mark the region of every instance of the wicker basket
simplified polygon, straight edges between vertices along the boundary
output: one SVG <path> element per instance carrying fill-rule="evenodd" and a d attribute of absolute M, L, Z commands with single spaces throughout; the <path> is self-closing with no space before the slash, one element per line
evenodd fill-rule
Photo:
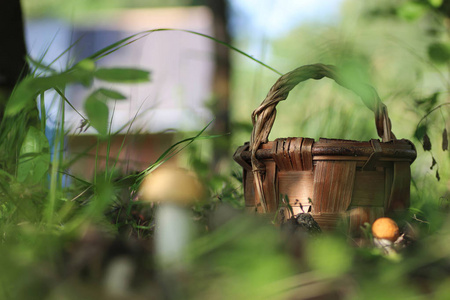
<path fill-rule="evenodd" d="M 392 211 L 401 211 L 409 208 L 410 184 L 410 165 L 416 158 L 415 146 L 408 140 L 397 140 L 391 130 L 391 124 L 386 106 L 381 102 L 375 90 L 368 85 L 346 81 L 340 77 L 333 66 L 317 64 L 300 67 L 282 76 L 270 90 L 266 98 L 252 114 L 253 130 L 250 141 L 237 149 L 234 158 L 243 168 L 243 180 L 246 208 L 259 213 L 273 213 L 278 211 L 287 218 L 291 207 L 294 214 L 309 211 L 323 229 L 331 229 L 335 227 L 336 221 L 356 207 L 359 214 L 349 220 L 354 223 L 370 222 Z M 328 77 L 359 95 L 366 106 L 374 112 L 377 131 L 382 140 L 358 141 L 330 139 L 321 139 L 317 142 L 309 138 L 280 138 L 273 141 L 267 140 L 276 116 L 276 105 L 281 101 L 286 99 L 290 91 L 299 83 L 308 79 L 318 79 Z M 289 198 L 289 206 L 281 200 Z"/>

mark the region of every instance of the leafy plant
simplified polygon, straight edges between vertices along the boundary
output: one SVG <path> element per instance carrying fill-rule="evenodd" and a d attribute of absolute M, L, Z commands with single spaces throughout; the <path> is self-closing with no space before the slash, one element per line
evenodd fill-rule
<path fill-rule="evenodd" d="M 239 183 L 243 177 L 238 171 L 232 176 L 212 174 L 207 161 L 199 153 L 198 143 L 218 136 L 204 136 L 209 124 L 197 133 L 183 138 L 167 149 L 154 163 L 135 174 L 119 174 L 116 159 L 103 170 L 97 169 L 91 183 L 67 173 L 66 169 L 73 161 L 64 161 L 64 105 L 73 106 L 64 94 L 67 84 L 80 83 L 89 88 L 94 81 L 133 83 L 149 80 L 149 72 L 135 69 L 97 68 L 96 61 L 154 32 L 170 29 L 159 29 L 139 33 L 112 44 L 62 72 L 58 72 L 31 59 L 36 71 L 17 86 L 9 101 L 0 139 L 0 163 L 8 168 L 0 169 L 0 225 L 2 236 L 0 263 L 3 271 L 0 275 L 0 293 L 3 298 L 26 298 L 55 299 L 116 297 L 114 286 L 125 286 L 123 296 L 132 299 L 150 297 L 172 299 L 250 299 L 276 299 L 318 297 L 325 295 L 331 297 L 375 299 L 444 295 L 449 291 L 444 275 L 448 267 L 448 202 L 444 198 L 439 205 L 427 191 L 423 191 L 424 207 L 411 207 L 411 218 L 407 220 L 418 233 L 413 245 L 407 248 L 394 260 L 370 246 L 354 247 L 348 242 L 349 236 L 340 232 L 325 233 L 322 239 L 313 240 L 300 236 L 284 236 L 266 220 L 242 214 L 243 201 Z M 146 176 L 190 145 L 189 166 L 197 170 L 209 192 L 209 199 L 192 207 L 194 223 L 202 227 L 189 247 L 188 259 L 176 272 L 157 269 L 152 251 L 151 238 L 156 226 L 152 217 L 157 205 L 149 205 L 138 200 L 139 185 Z M 116 134 L 109 127 L 110 113 L 107 102 L 124 100 L 125 96 L 114 90 L 100 88 L 91 92 L 85 102 L 86 117 L 78 112 L 83 121 L 81 130 L 88 126 L 95 128 L 99 141 L 110 143 L 110 138 Z M 45 111 L 41 109 L 41 123 L 29 125 L 27 121 L 37 96 L 43 97 L 47 90 L 55 90 L 60 97 L 59 110 L 60 125 L 51 146 L 45 136 Z M 438 109 L 438 93 L 416 103 L 430 116 Z M 431 123 L 420 121 L 414 135 L 422 141 L 431 129 Z M 122 278 L 120 284 L 110 278 L 128 273 L 130 278 Z M 418 8 L 407 8 L 405 14 L 414 17 Z M 69 176 L 73 183 L 66 187 L 62 176 Z M 443 131 L 442 151 L 449 146 Z M 278 75 L 276 70 L 252 58 L 256 62 Z M 229 45 L 225 45 L 250 58 L 248 54 Z M 431 148 L 432 137 L 423 148 Z M 443 58 L 434 49 L 432 56 Z M 210 36 L 193 33 L 218 42 Z M 366 230 L 366 239 L 372 238 Z"/>

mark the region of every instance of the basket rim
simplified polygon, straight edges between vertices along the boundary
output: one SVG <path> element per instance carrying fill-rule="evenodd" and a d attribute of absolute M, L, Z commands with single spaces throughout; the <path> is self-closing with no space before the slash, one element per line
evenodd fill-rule
<path fill-rule="evenodd" d="M 417 152 L 415 146 L 410 140 L 404 139 L 393 140 L 386 142 L 382 142 L 377 139 L 373 139 L 368 141 L 362 141 L 339 139 L 320 138 L 317 142 L 313 140 L 311 151 L 314 160 L 321 160 L 320 157 L 344 157 L 350 160 L 363 160 L 370 157 L 376 153 L 379 160 L 408 161 L 412 164 L 415 160 L 417 156 Z M 249 147 L 251 143 L 247 142 L 237 149 L 233 157 L 236 162 L 246 169 L 251 170 L 251 160 L 252 154 Z M 287 140 L 293 138 L 278 138 L 273 141 L 262 143 L 256 152 L 256 158 L 259 160 L 272 160 L 275 154 L 274 145 L 277 141 Z M 379 151 L 374 148 L 373 143 L 379 143 Z"/>

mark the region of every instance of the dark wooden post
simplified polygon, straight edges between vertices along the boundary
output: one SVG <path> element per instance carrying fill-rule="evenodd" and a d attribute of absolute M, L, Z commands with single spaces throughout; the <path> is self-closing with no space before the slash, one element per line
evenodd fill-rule
<path fill-rule="evenodd" d="M 230 86 L 230 77 L 231 73 L 230 54 L 229 48 L 216 42 L 215 45 L 215 66 L 213 92 L 213 96 L 215 100 L 213 103 L 213 112 L 216 118 L 213 129 L 216 134 L 227 134 L 223 137 L 214 139 L 214 158 L 213 163 L 215 166 L 230 155 L 229 151 L 230 147 Z M 228 4 L 227 0 L 207 0 L 206 2 L 213 13 L 214 19 L 214 36 L 219 40 L 231 44 L 231 37 L 228 30 Z"/>
<path fill-rule="evenodd" d="M 24 36 L 24 28 L 20 0 L 6 0 L 0 2 L 0 35 L 1 39 L 0 54 L 0 121 L 3 117 L 6 101 L 8 98 L 16 83 L 26 74 L 28 70 L 25 59 L 26 55 L 26 48 Z"/>

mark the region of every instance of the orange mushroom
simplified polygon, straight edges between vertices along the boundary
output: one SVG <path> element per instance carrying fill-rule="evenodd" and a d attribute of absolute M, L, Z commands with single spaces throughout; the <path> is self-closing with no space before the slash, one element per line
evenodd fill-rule
<path fill-rule="evenodd" d="M 392 242 L 396 241 L 399 236 L 399 228 L 395 221 L 387 217 L 381 217 L 383 218 L 378 218 L 372 225 L 372 232 L 373 236 L 377 239 L 383 239 L 388 240 Z"/>

